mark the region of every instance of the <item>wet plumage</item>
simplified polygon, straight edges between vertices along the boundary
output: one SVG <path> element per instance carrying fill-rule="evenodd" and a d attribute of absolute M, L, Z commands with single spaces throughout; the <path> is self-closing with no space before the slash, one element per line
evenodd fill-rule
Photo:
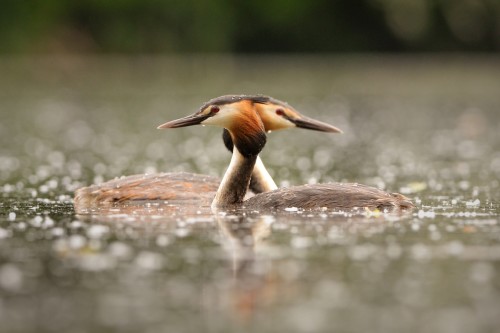
<path fill-rule="evenodd" d="M 183 204 L 182 203 L 188 201 L 192 204 L 202 205 L 206 206 L 210 204 L 220 183 L 220 179 L 217 177 L 191 173 L 181 172 L 176 173 L 163 173 L 147 175 L 134 175 L 126 177 L 114 179 L 98 185 L 93 185 L 79 189 L 75 192 L 74 205 L 77 212 L 102 204 L 119 203 L 130 201 L 145 201 L 152 200 Z"/>
<path fill-rule="evenodd" d="M 320 209 L 325 208 L 337 210 L 351 210 L 359 208 L 362 209 L 366 208 L 372 210 L 389 211 L 410 209 L 414 207 L 409 198 L 397 193 L 388 193 L 382 190 L 362 184 L 352 183 L 326 183 L 320 184 L 295 186 L 288 188 L 282 188 L 262 194 L 258 194 L 243 202 L 243 207 L 253 208 L 257 207 L 262 210 L 283 210 L 287 208 L 297 207 L 304 209 Z"/>

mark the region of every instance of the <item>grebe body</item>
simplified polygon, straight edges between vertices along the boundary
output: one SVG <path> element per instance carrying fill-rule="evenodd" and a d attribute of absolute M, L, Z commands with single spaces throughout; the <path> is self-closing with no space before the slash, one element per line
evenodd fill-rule
<path fill-rule="evenodd" d="M 244 201 L 242 205 L 243 208 L 258 208 L 262 210 L 282 210 L 296 207 L 307 210 L 324 208 L 343 211 L 350 211 L 356 209 L 364 209 L 384 211 L 406 210 L 414 207 L 410 199 L 398 193 L 389 193 L 374 187 L 356 183 L 326 183 L 320 184 L 295 186 L 288 188 L 282 188 L 265 193 L 258 194 Z"/>
<path fill-rule="evenodd" d="M 75 210 L 80 213 L 84 212 L 87 209 L 101 205 L 116 204 L 132 201 L 166 201 L 181 204 L 188 201 L 193 204 L 205 206 L 211 203 L 218 187 L 220 183 L 219 177 L 183 172 L 174 172 L 172 173 L 141 174 L 118 178 L 99 184 L 78 189 L 75 193 L 74 202 Z"/>
<path fill-rule="evenodd" d="M 244 200 L 246 192 L 249 187 L 252 171 L 257 160 L 258 155 L 264 147 L 266 142 L 266 132 L 262 119 L 257 111 L 261 101 L 249 99 L 242 103 L 212 104 L 208 103 L 203 106 L 200 111 L 190 116 L 168 122 L 158 128 L 173 128 L 189 126 L 198 124 L 220 126 L 228 130 L 234 145 L 232 158 L 229 166 L 218 189 L 212 204 L 212 209 L 231 209 L 242 208 L 254 210 L 279 209 L 291 207 L 303 209 L 311 209 L 326 208 L 334 210 L 348 211 L 362 208 L 396 211 L 408 210 L 414 207 L 410 200 L 401 194 L 389 193 L 370 186 L 350 183 L 334 183 L 296 186 L 258 194 L 248 200 Z M 274 111 L 278 115 L 283 113 L 279 107 Z"/>
<path fill-rule="evenodd" d="M 173 173 L 143 174 L 117 178 L 103 183 L 78 189 L 75 193 L 74 204 L 76 213 L 85 213 L 90 209 L 103 205 L 116 204 L 134 201 L 146 201 L 167 202 L 173 204 L 183 204 L 189 202 L 189 204 L 206 206 L 210 204 L 215 195 L 221 180 L 217 177 L 199 174 L 181 172 Z M 255 110 L 263 125 L 265 131 L 273 131 L 292 128 L 301 128 L 318 131 L 335 133 L 340 132 L 338 128 L 302 115 L 286 103 L 267 96 L 253 95 L 226 95 L 211 100 L 199 109 L 203 110 L 208 106 L 215 109 L 223 105 L 233 105 L 236 109 L 242 105 L 257 102 Z M 248 196 L 277 189 L 278 188 L 258 155 L 251 171 Z M 232 137 L 228 131 L 224 129 L 223 134 L 224 144 L 228 150 L 232 151 L 233 147 Z M 241 122 L 242 129 L 249 124 Z"/>

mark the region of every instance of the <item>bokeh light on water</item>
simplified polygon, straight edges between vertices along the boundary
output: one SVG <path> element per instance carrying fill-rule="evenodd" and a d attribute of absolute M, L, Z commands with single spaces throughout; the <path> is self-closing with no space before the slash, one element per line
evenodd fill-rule
<path fill-rule="evenodd" d="M 78 332 L 131 331 L 238 331 L 275 332 L 350 331 L 495 332 L 500 326 L 500 205 L 500 133 L 499 62 L 491 59 L 435 59 L 427 62 L 414 58 L 305 58 L 235 59 L 111 58 L 0 60 L 0 109 L 2 113 L 0 159 L 0 321 L 5 332 L 52 331 Z M 312 213 L 289 210 L 276 215 L 212 215 L 205 206 L 176 211 L 157 205 L 130 206 L 103 216 L 74 216 L 71 197 L 76 188 L 120 176 L 146 172 L 187 171 L 222 176 L 230 155 L 224 150 L 218 129 L 202 127 L 157 132 L 156 125 L 194 111 L 206 100 L 227 93 L 265 93 L 287 101 L 304 114 L 335 124 L 346 132 L 341 136 L 300 130 L 271 134 L 262 157 L 280 185 L 336 181 L 356 181 L 409 195 L 418 206 L 410 216 L 347 216 L 326 211 Z"/>

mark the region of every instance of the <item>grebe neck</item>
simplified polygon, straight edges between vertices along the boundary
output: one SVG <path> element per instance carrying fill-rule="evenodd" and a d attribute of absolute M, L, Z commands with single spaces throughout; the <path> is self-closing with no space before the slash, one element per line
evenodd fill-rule
<path fill-rule="evenodd" d="M 250 184 L 250 188 L 255 194 L 259 193 L 268 192 L 277 189 L 277 185 L 274 181 L 264 165 L 260 157 L 257 158 L 251 178 Z M 222 135 L 223 141 L 226 148 L 231 152 L 233 152 L 233 148 L 234 146 L 232 137 L 228 129 L 224 129 Z"/>
<path fill-rule="evenodd" d="M 276 184 L 264 165 L 260 157 L 257 158 L 251 178 L 250 184 L 250 188 L 255 194 L 259 193 L 268 192 L 274 190 L 278 188 Z"/>
<path fill-rule="evenodd" d="M 243 156 L 239 151 L 235 145 L 230 164 L 224 175 L 213 202 L 212 203 L 212 208 L 226 207 L 241 204 L 243 201 L 249 186 L 253 170 L 258 156 L 254 155 Z"/>
<path fill-rule="evenodd" d="M 248 104 L 249 109 L 233 114 L 233 118 L 230 122 L 226 122 L 228 127 L 224 126 L 229 134 L 233 143 L 233 152 L 230 164 L 217 191 L 216 195 L 212 204 L 212 208 L 233 206 L 242 204 L 246 193 L 249 187 L 250 181 L 258 155 L 264 147 L 267 139 L 264 126 L 261 119 L 255 111 L 252 104 Z"/>

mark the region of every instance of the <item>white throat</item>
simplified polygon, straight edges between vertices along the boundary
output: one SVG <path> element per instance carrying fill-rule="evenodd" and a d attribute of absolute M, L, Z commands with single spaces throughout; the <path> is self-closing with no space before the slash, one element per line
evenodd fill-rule
<path fill-rule="evenodd" d="M 268 192 L 274 190 L 278 188 L 276 184 L 264 165 L 260 157 L 261 156 L 258 156 L 256 161 L 252 175 L 252 179 L 258 181 L 262 188 L 261 187 L 262 192 Z"/>

